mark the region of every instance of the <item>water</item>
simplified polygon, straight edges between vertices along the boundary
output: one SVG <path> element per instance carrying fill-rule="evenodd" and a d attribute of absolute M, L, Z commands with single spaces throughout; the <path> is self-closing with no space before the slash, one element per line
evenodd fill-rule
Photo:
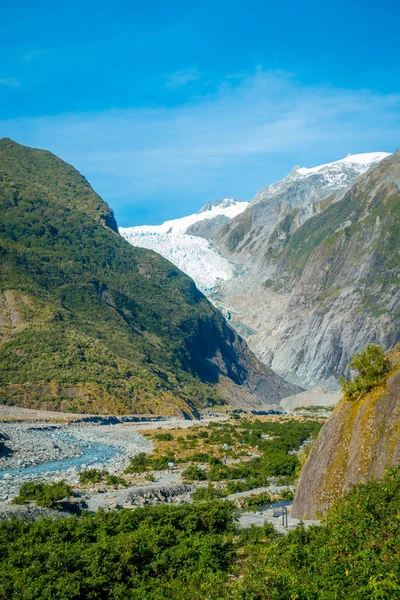
<path fill-rule="evenodd" d="M 83 465 L 92 465 L 98 463 L 103 463 L 118 454 L 119 452 L 116 448 L 103 444 L 85 441 L 77 439 L 70 435 L 63 433 L 59 433 L 58 436 L 72 443 L 82 447 L 82 452 L 79 456 L 56 461 L 52 461 L 38 464 L 38 465 L 16 469 L 0 471 L 0 479 L 4 478 L 5 474 L 13 476 L 24 475 L 40 474 L 48 472 L 53 472 L 64 471 L 72 467 L 79 467 Z"/>
<path fill-rule="evenodd" d="M 271 509 L 275 509 L 279 508 L 288 507 L 293 503 L 293 500 L 280 500 L 271 503 L 267 505 L 263 505 L 258 507 L 256 510 L 260 512 Z"/>

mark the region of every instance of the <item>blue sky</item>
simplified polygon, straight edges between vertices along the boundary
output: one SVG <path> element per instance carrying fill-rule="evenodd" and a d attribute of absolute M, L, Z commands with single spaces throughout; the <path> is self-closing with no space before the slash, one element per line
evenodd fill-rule
<path fill-rule="evenodd" d="M 262 187 L 284 176 L 294 165 L 311 166 L 340 158 L 351 152 L 392 151 L 400 146 L 400 69 L 399 2 L 392 1 L 370 2 L 299 2 L 273 3 L 253 1 L 153 2 L 74 2 L 22 1 L 0 4 L 0 137 L 8 136 L 23 144 L 49 149 L 78 168 L 115 211 L 119 225 L 154 224 L 198 210 L 206 202 L 228 196 L 249 200 Z"/>

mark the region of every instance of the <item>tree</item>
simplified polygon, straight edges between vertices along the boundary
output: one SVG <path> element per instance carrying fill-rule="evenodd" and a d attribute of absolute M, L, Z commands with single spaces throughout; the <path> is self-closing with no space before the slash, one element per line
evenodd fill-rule
<path fill-rule="evenodd" d="M 369 391 L 374 387 L 380 384 L 384 381 L 385 377 L 392 369 L 392 365 L 389 359 L 385 355 L 381 347 L 377 345 L 370 345 L 361 352 L 353 354 L 352 360 L 349 364 L 350 368 L 356 371 L 356 375 L 351 382 L 341 377 L 341 385 L 344 396 L 349 399 L 353 399 L 358 398 Z"/>

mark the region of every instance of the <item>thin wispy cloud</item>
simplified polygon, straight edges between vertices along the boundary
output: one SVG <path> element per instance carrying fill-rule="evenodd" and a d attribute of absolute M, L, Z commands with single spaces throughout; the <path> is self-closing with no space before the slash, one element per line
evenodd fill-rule
<path fill-rule="evenodd" d="M 166 87 L 173 89 L 177 89 L 185 86 L 189 83 L 197 80 L 201 78 L 201 73 L 195 69 L 188 69 L 175 72 L 166 76 Z"/>
<path fill-rule="evenodd" d="M 5 86 L 13 87 L 17 87 L 21 84 L 20 83 L 16 78 L 10 77 L 0 77 L 0 85 Z"/>
<path fill-rule="evenodd" d="M 44 51 L 40 49 L 33 49 L 23 54 L 22 59 L 24 61 L 33 61 L 37 59 L 43 55 Z"/>
<path fill-rule="evenodd" d="M 344 90 L 321 86 L 306 86 L 283 73 L 259 72 L 239 79 L 222 81 L 216 92 L 187 104 L 171 108 L 119 110 L 90 114 L 70 115 L 0 122 L 0 134 L 10 136 L 20 142 L 49 149 L 73 164 L 86 175 L 98 192 L 115 207 L 122 224 L 135 224 L 141 220 L 135 214 L 145 206 L 150 219 L 156 219 L 156 214 L 173 217 L 199 207 L 200 202 L 230 195 L 249 200 L 257 190 L 282 176 L 296 164 L 311 166 L 358 152 L 395 150 L 400 138 L 400 95 L 384 95 L 365 90 Z"/>

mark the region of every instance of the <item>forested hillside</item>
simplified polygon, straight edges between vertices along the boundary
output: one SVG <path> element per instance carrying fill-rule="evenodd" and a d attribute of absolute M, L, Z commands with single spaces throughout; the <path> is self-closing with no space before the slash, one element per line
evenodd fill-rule
<path fill-rule="evenodd" d="M 197 289 L 192 281 L 170 263 L 153 252 L 132 247 L 119 236 L 112 211 L 75 169 L 50 153 L 21 146 L 4 138 L 0 143 L 0 208 L 2 215 L 0 227 L 0 398 L 2 402 L 24 406 L 88 412 L 116 413 L 137 412 L 185 412 L 192 414 L 197 408 L 232 401 L 258 404 L 273 402 L 293 392 L 293 387 L 261 365 L 243 342 L 225 322 L 222 316 Z"/>

